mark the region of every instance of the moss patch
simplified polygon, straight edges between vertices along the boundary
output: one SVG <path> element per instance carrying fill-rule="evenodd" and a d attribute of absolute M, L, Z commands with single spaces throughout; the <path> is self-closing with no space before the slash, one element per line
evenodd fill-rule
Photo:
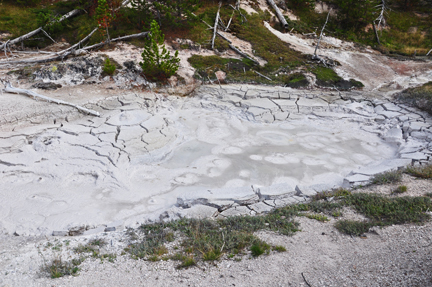
<path fill-rule="evenodd" d="M 312 69 L 312 73 L 316 75 L 316 84 L 323 87 L 335 87 L 339 90 L 347 90 L 355 88 L 359 88 L 364 87 L 362 83 L 353 79 L 348 80 L 348 81 L 338 76 L 336 72 L 330 68 L 322 67 L 317 67 Z"/>
<path fill-rule="evenodd" d="M 304 74 L 300 73 L 295 73 L 290 75 L 289 75 L 286 81 L 285 82 L 286 87 L 297 88 L 305 87 L 309 85 L 309 82 Z"/>

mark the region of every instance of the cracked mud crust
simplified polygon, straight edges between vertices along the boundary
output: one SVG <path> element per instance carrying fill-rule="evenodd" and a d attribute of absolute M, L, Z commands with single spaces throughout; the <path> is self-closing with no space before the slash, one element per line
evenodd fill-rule
<path fill-rule="evenodd" d="M 78 85 L 71 97 L 81 102 L 87 101 L 86 107 L 99 111 L 102 117 L 79 116 L 76 120 L 56 118 L 51 122 L 41 119 L 43 124 L 20 128 L 5 120 L 0 140 L 0 175 L 4 189 L 11 191 L 0 195 L 1 216 L 0 225 L 3 232 L 33 235 L 63 232 L 77 227 L 98 230 L 104 226 L 133 226 L 137 223 L 158 220 L 170 220 L 185 216 L 200 217 L 263 213 L 275 207 L 302 201 L 318 192 L 334 188 L 365 184 L 375 174 L 413 164 L 427 164 L 431 153 L 432 123 L 427 115 L 412 108 L 391 102 L 384 97 L 365 95 L 361 92 L 340 93 L 320 91 L 300 91 L 278 87 L 264 87 L 244 85 L 227 85 L 223 86 L 201 86 L 192 97 L 167 96 L 163 94 L 117 91 L 118 95 L 103 96 L 101 89 Z M 44 104 L 24 97 L 13 95 L 14 99 L 27 100 L 36 105 Z M 63 117 L 70 109 L 53 105 Z M 71 109 L 69 113 L 79 114 Z"/>

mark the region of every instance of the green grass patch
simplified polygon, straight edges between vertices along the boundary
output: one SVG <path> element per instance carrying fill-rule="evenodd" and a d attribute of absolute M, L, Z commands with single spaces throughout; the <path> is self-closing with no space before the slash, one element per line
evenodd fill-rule
<path fill-rule="evenodd" d="M 318 214 L 306 214 L 305 216 L 310 219 L 312 219 L 323 222 L 327 222 L 330 221 L 328 217 L 324 215 Z"/>
<path fill-rule="evenodd" d="M 335 227 L 338 231 L 345 234 L 359 236 L 369 231 L 369 230 L 372 226 L 372 224 L 368 222 L 362 222 L 350 220 L 341 220 L 337 222 L 336 221 Z"/>
<path fill-rule="evenodd" d="M 286 252 L 287 250 L 284 246 L 278 245 L 274 246 L 273 245 L 272 250 L 273 250 L 277 252 Z"/>
<path fill-rule="evenodd" d="M 374 184 L 382 185 L 383 184 L 391 184 L 400 182 L 402 179 L 402 172 L 400 171 L 390 171 L 382 173 L 381 173 L 374 175 L 372 179 L 371 178 L 371 183 Z"/>
<path fill-rule="evenodd" d="M 432 204 L 430 198 L 424 197 L 405 197 L 391 198 L 375 194 L 356 193 L 344 199 L 347 205 L 352 206 L 358 212 L 364 215 L 376 225 L 383 226 L 396 224 L 413 223 L 421 223 L 430 219 L 430 215 L 425 212 L 430 208 L 432 208 Z"/>

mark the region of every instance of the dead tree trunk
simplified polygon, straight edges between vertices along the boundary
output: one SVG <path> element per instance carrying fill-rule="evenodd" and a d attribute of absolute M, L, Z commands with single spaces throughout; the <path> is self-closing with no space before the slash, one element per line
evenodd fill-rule
<path fill-rule="evenodd" d="M 216 16 L 215 23 L 213 29 L 212 46 L 212 50 L 214 50 L 214 43 L 216 36 L 218 24 L 218 22 L 220 10 L 222 3 L 223 2 L 219 2 L 219 6 Z"/>
<path fill-rule="evenodd" d="M 9 93 L 20 94 L 26 95 L 34 98 L 35 99 L 41 99 L 58 104 L 70 106 L 75 108 L 82 112 L 95 116 L 100 116 L 99 112 L 85 108 L 81 106 L 71 103 L 60 100 L 59 100 L 44 96 L 30 90 L 27 90 L 13 87 L 9 82 L 6 82 L 4 91 Z"/>
<path fill-rule="evenodd" d="M 289 26 L 285 18 L 281 12 L 279 8 L 275 3 L 273 0 L 267 0 L 267 2 L 271 5 L 275 12 L 277 16 L 278 17 L 282 27 L 286 29 L 288 29 Z"/>
<path fill-rule="evenodd" d="M 374 34 L 375 32 L 375 37 L 378 44 L 379 46 L 380 44 L 380 42 L 377 30 L 375 24 L 376 23 L 372 23 Z"/>
<path fill-rule="evenodd" d="M 331 10 L 332 9 L 330 9 L 326 19 L 326 21 L 322 28 L 319 39 L 318 39 L 316 47 L 314 52 L 314 56 L 312 57 L 316 58 L 320 58 L 317 55 L 317 50 L 318 52 L 320 42 L 323 35 L 324 30 L 326 25 L 328 21 Z"/>

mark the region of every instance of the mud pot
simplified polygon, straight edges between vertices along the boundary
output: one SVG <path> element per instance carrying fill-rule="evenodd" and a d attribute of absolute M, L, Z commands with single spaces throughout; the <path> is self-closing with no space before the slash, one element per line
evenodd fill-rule
<path fill-rule="evenodd" d="M 185 216 L 203 217 L 261 213 L 275 207 L 304 200 L 317 192 L 337 187 L 364 184 L 375 174 L 416 162 L 427 162 L 432 151 L 432 146 L 428 143 L 432 137 L 431 120 L 419 111 L 376 96 L 369 98 L 360 92 L 346 92 L 299 91 L 287 88 L 240 85 L 203 86 L 191 97 L 168 96 L 154 93 L 139 94 L 123 90 L 121 95 L 90 103 L 86 107 L 101 111 L 102 117 L 89 116 L 3 131 L 0 136 L 0 226 L 3 232 L 23 235 L 65 233 L 71 230 L 79 230 L 84 233 L 102 231 L 107 227 L 133 226 L 144 222 L 173 219 Z M 66 116 L 72 108 L 61 108 Z M 1 97 L 22 97 L 6 94 Z"/>

